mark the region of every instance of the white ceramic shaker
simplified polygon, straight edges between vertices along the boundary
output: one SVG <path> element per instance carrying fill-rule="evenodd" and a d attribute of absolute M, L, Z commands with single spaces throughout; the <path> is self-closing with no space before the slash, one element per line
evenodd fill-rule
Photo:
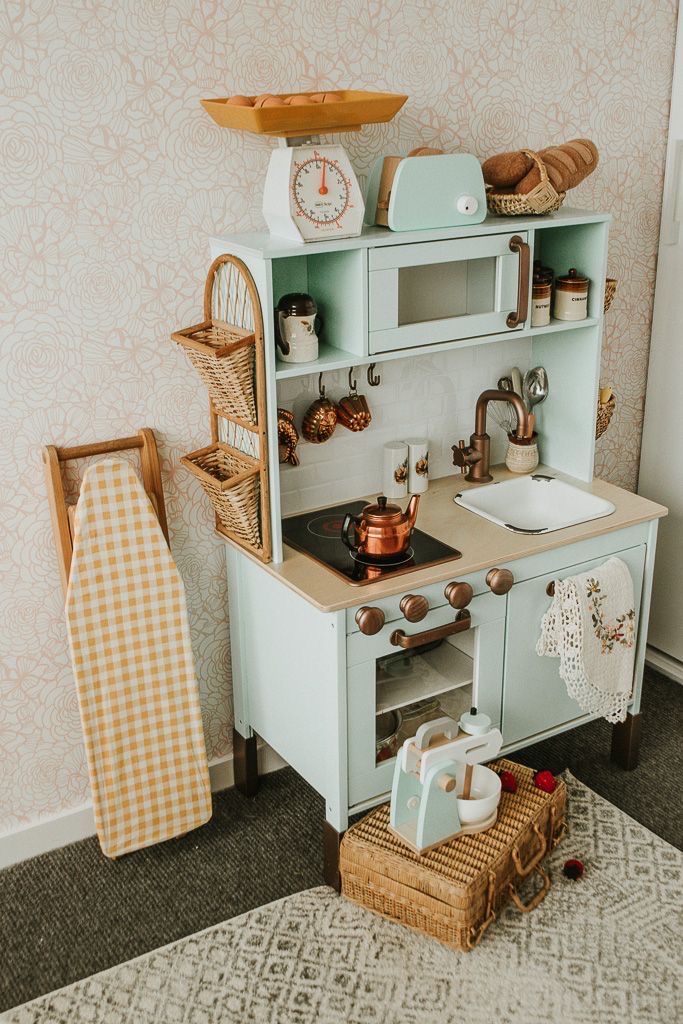
<path fill-rule="evenodd" d="M 429 457 L 428 442 L 427 438 L 408 438 L 405 443 L 408 447 L 408 492 L 412 494 L 420 494 L 426 492 L 428 488 Z"/>
<path fill-rule="evenodd" d="M 383 455 L 383 493 L 390 499 L 398 499 L 406 496 L 408 491 L 408 445 L 402 441 L 395 441 L 384 444 Z"/>

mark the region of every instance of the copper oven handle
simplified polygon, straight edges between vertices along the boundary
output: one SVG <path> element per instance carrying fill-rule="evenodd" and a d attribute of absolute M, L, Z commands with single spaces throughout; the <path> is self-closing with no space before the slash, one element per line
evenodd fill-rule
<path fill-rule="evenodd" d="M 408 635 L 401 629 L 393 631 L 390 637 L 390 643 L 395 646 L 399 646 L 404 649 L 410 649 L 430 643 L 469 629 L 471 625 L 471 613 L 465 609 L 461 611 L 455 621 L 441 626 L 412 635 Z"/>
<path fill-rule="evenodd" d="M 517 252 L 519 256 L 517 306 L 516 310 L 508 314 L 506 321 L 508 328 L 516 328 L 526 320 L 527 314 L 529 291 L 529 280 L 531 260 L 529 245 L 518 235 L 513 235 L 509 242 L 509 247 L 512 252 Z"/>

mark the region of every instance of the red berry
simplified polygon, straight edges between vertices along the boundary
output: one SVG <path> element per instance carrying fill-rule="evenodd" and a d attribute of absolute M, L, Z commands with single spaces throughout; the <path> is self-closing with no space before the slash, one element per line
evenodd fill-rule
<path fill-rule="evenodd" d="M 557 787 L 557 781 L 553 775 L 549 770 L 542 770 L 534 774 L 534 783 L 536 787 L 551 795 Z"/>
<path fill-rule="evenodd" d="M 517 781 L 513 773 L 508 770 L 501 770 L 499 774 L 502 790 L 507 792 L 514 793 L 517 791 Z"/>
<path fill-rule="evenodd" d="M 584 865 L 579 859 L 568 859 L 563 866 L 563 872 L 565 876 L 573 880 L 581 878 L 584 873 Z"/>

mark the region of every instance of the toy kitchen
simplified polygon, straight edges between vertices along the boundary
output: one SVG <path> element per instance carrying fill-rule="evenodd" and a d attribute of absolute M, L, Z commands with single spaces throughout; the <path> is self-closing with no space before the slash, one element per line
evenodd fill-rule
<path fill-rule="evenodd" d="M 351 815 L 387 800 L 403 742 L 438 720 L 481 714 L 503 755 L 596 718 L 569 694 L 555 657 L 540 657 L 536 645 L 557 582 L 617 557 L 629 568 L 635 603 L 635 658 L 627 717 L 613 726 L 612 758 L 628 769 L 637 761 L 640 698 L 657 526 L 665 508 L 593 477 L 596 430 L 616 400 L 599 381 L 610 216 L 563 206 L 564 193 L 594 166 L 598 153 L 586 139 L 564 145 L 559 162 L 527 150 L 505 155 L 488 174 L 474 156 L 421 149 L 404 156 L 379 156 L 362 192 L 343 146 L 322 144 L 318 137 L 392 119 L 408 97 L 385 93 L 343 92 L 202 101 L 209 114 L 225 128 L 269 135 L 274 143 L 262 204 L 268 232 L 212 238 L 202 323 L 174 333 L 209 392 L 211 443 L 181 460 L 202 484 L 214 507 L 217 532 L 226 542 L 235 719 L 235 783 L 248 796 L 258 789 L 257 738 L 270 746 L 325 799 L 325 878 L 338 886 L 339 845 Z M 557 179 L 569 162 L 587 165 L 574 182 Z"/>

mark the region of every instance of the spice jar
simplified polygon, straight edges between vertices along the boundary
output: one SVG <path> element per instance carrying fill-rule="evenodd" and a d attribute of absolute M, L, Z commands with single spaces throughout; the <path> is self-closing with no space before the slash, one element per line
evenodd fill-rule
<path fill-rule="evenodd" d="M 533 264 L 533 276 L 534 280 L 538 278 L 539 280 L 552 285 L 554 278 L 554 273 L 553 269 L 547 266 L 543 266 L 541 260 L 535 260 Z"/>
<path fill-rule="evenodd" d="M 539 275 L 534 274 L 532 285 L 531 326 L 536 327 L 547 326 L 550 322 L 551 288 L 550 281 Z"/>
<path fill-rule="evenodd" d="M 589 285 L 589 279 L 579 273 L 575 268 L 571 268 L 566 276 L 558 277 L 555 282 L 554 315 L 556 319 L 567 321 L 578 321 L 586 318 L 588 314 L 587 305 Z"/>

